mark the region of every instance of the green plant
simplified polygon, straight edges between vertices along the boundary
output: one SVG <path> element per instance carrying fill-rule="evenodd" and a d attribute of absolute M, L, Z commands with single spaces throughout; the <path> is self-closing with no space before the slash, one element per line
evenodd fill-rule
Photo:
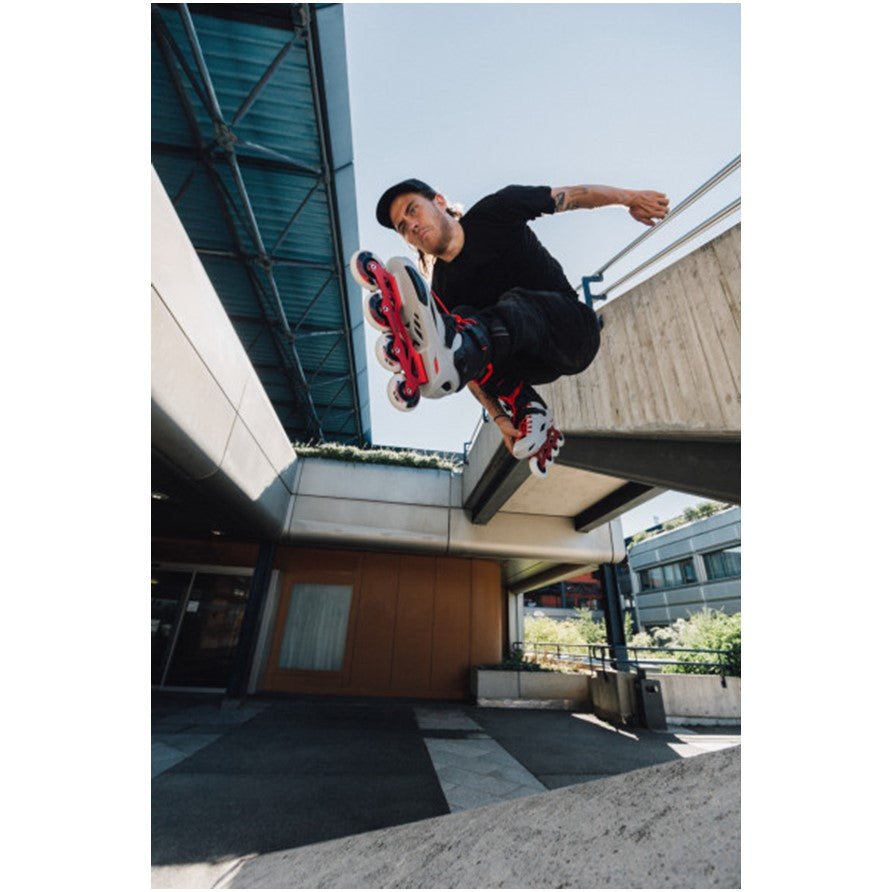
<path fill-rule="evenodd" d="M 696 520 L 711 516 L 732 507 L 731 503 L 708 502 L 701 502 L 697 506 L 685 508 L 682 515 L 672 518 L 657 525 L 656 529 L 641 531 L 632 535 L 627 541 L 629 550 L 643 541 L 652 537 L 690 523 Z"/>
<path fill-rule="evenodd" d="M 588 644 L 588 642 L 579 623 L 578 619 L 558 620 L 545 616 L 526 617 L 524 625 L 524 639 L 526 643 Z"/>
<path fill-rule="evenodd" d="M 489 670 L 520 671 L 552 671 L 552 670 L 534 661 L 524 659 L 524 649 L 522 645 L 514 645 L 510 656 L 496 664 L 482 665 L 477 667 L 478 669 Z"/>
<path fill-rule="evenodd" d="M 483 670 L 515 671 L 536 672 L 542 671 L 544 672 L 555 671 L 549 667 L 540 664 L 534 661 L 526 660 L 522 660 L 516 661 L 509 658 L 495 664 L 481 665 L 476 668 Z"/>
<path fill-rule="evenodd" d="M 683 648 L 700 648 L 708 650 L 721 650 L 730 652 L 730 661 L 727 674 L 737 676 L 741 675 L 741 613 L 730 615 L 709 608 L 705 608 L 685 619 L 676 620 L 671 627 L 671 642 L 668 646 Z M 703 653 L 705 654 L 676 654 L 675 659 L 683 659 L 693 664 L 718 662 L 720 654 Z M 711 674 L 715 670 L 695 665 L 668 666 L 663 671 L 681 674 Z"/>
<path fill-rule="evenodd" d="M 293 448 L 299 457 L 310 458 L 321 458 L 339 461 L 400 466 L 454 471 L 461 467 L 462 462 L 459 456 L 451 456 L 438 453 L 424 453 L 413 450 L 406 450 L 382 447 L 360 447 L 337 443 L 323 443 L 319 444 L 294 444 Z"/>
<path fill-rule="evenodd" d="M 607 635 L 606 624 L 603 619 L 595 621 L 590 611 L 578 607 L 576 611 L 577 616 L 572 620 L 585 643 L 592 644 L 607 644 Z"/>

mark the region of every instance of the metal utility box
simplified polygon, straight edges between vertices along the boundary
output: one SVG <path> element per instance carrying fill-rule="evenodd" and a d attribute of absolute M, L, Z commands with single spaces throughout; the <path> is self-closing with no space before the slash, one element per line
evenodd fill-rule
<path fill-rule="evenodd" d="M 644 727 L 655 730 L 666 730 L 666 719 L 660 682 L 655 679 L 647 678 L 643 670 L 639 670 L 639 674 L 635 684 L 636 697 L 639 720 Z"/>

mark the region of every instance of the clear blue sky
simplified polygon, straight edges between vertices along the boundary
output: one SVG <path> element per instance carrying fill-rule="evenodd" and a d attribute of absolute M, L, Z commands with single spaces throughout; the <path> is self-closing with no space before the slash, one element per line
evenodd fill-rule
<path fill-rule="evenodd" d="M 375 223 L 374 208 L 379 195 L 389 185 L 408 176 L 418 176 L 464 207 L 508 183 L 563 185 L 590 183 L 660 189 L 676 204 L 740 153 L 740 15 L 738 5 L 514 4 L 359 4 L 345 5 L 348 68 L 361 245 L 385 257 L 413 254 L 398 236 Z M 467 392 L 440 401 L 424 401 L 412 413 L 398 413 L 383 396 L 388 375 L 369 354 L 374 443 L 460 452 L 479 419 L 480 407 Z M 620 207 L 540 218 L 532 226 L 575 285 L 645 230 Z M 694 217 L 682 216 L 662 243 L 667 243 L 740 194 L 739 177 L 734 177 Z M 656 500 L 640 509 L 643 527 L 701 499 L 685 496 Z M 646 258 L 637 255 L 615 273 L 614 278 Z M 368 348 L 376 337 L 369 329 Z"/>

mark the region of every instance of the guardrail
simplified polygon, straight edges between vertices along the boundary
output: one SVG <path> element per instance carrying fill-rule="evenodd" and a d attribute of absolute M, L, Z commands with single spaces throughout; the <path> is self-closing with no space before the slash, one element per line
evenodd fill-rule
<path fill-rule="evenodd" d="M 714 649 L 595 644 L 574 644 L 555 642 L 516 642 L 513 646 L 513 653 L 523 653 L 524 658 L 532 657 L 533 661 L 548 660 L 578 667 L 587 666 L 592 673 L 597 665 L 602 669 L 610 668 L 627 670 L 660 669 L 671 666 L 696 667 L 698 674 L 712 674 L 724 677 L 741 674 L 738 661 L 731 649 Z M 674 657 L 686 654 L 712 655 L 718 658 L 713 660 L 694 660 Z M 639 653 L 651 653 L 656 656 L 640 658 Z"/>
<path fill-rule="evenodd" d="M 608 293 L 636 276 L 694 239 L 741 208 L 741 201 L 739 197 L 622 277 L 597 294 L 592 294 L 591 284 L 603 282 L 605 271 L 663 228 L 685 210 L 709 192 L 741 166 L 741 156 L 739 155 L 688 196 L 677 206 L 658 224 L 650 228 L 615 255 L 590 276 L 585 276 L 576 290 L 582 289 L 587 305 L 592 306 L 594 301 L 606 300 Z"/>

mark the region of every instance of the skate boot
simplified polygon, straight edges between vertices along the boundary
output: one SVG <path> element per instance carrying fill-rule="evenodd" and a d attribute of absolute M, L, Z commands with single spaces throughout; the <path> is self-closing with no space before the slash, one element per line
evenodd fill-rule
<path fill-rule="evenodd" d="M 487 328 L 475 318 L 465 318 L 438 311 L 433 293 L 411 262 L 403 258 L 392 258 L 386 265 L 371 252 L 359 251 L 351 258 L 350 267 L 355 279 L 367 290 L 379 289 L 364 297 L 363 310 L 367 321 L 382 333 L 375 346 L 375 355 L 382 366 L 395 373 L 388 386 L 388 397 L 396 408 L 406 411 L 415 407 L 420 397 L 441 398 L 461 390 L 468 381 L 478 378 L 490 362 L 491 342 Z"/>
<path fill-rule="evenodd" d="M 540 477 L 545 477 L 549 468 L 553 463 L 564 441 L 564 436 L 553 424 L 549 429 L 544 446 L 529 460 L 529 466 L 532 473 Z"/>
<path fill-rule="evenodd" d="M 520 383 L 512 391 L 499 397 L 499 402 L 511 419 L 513 426 L 521 431 L 521 436 L 514 441 L 512 452 L 515 458 L 522 460 L 535 455 L 546 443 L 548 431 L 554 420 L 551 411 L 536 391 L 526 383 Z"/>
<path fill-rule="evenodd" d="M 499 396 L 500 403 L 511 419 L 514 427 L 521 431 L 521 436 L 515 440 L 512 449 L 513 456 L 519 460 L 529 459 L 530 472 L 543 478 L 554 461 L 564 441 L 563 435 L 556 426 L 553 414 L 540 395 L 528 384 L 520 383 L 506 395 Z"/>

